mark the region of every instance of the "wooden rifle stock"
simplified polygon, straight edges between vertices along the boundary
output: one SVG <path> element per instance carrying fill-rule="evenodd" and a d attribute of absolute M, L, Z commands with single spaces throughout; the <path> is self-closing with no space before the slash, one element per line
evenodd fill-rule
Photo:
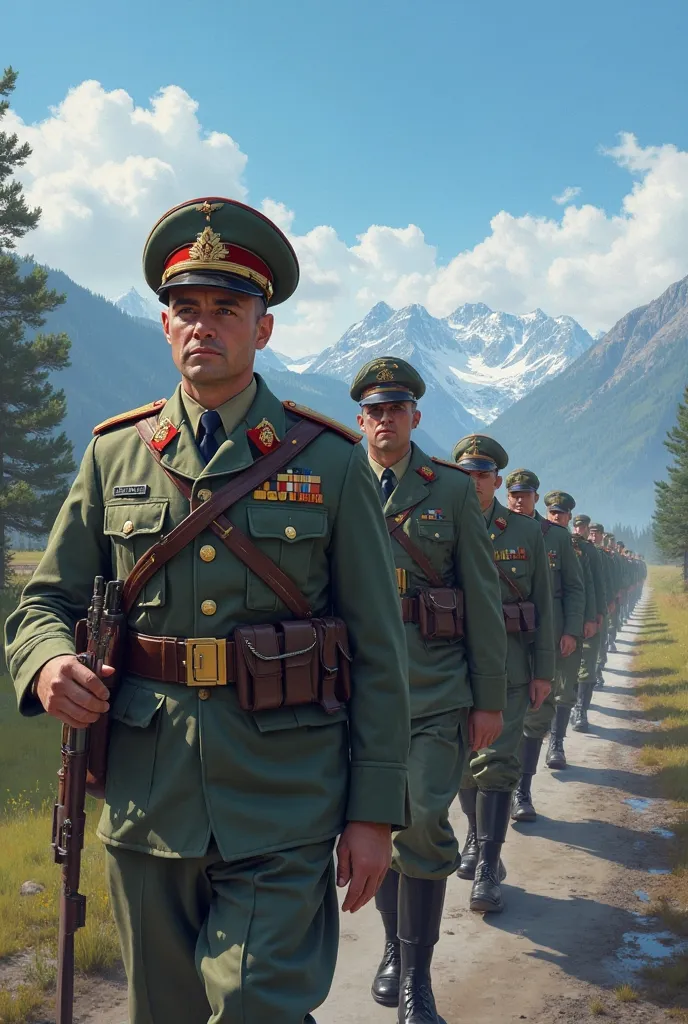
<path fill-rule="evenodd" d="M 52 843 L 55 861 L 62 866 L 59 916 L 56 1024 L 73 1024 L 74 969 L 75 965 L 74 948 L 75 934 L 86 922 L 86 898 L 79 891 L 82 852 L 84 843 L 85 815 L 89 753 L 93 741 L 90 728 L 73 728 L 63 724 L 61 751 L 61 765 L 58 775 L 58 793 L 53 816 Z M 122 584 L 119 580 L 105 586 L 103 577 L 96 577 L 92 601 L 86 622 L 87 639 L 86 650 L 78 655 L 80 661 L 99 676 L 107 655 L 111 653 L 124 618 L 120 613 Z M 77 626 L 77 649 L 83 648 L 83 628 Z"/>

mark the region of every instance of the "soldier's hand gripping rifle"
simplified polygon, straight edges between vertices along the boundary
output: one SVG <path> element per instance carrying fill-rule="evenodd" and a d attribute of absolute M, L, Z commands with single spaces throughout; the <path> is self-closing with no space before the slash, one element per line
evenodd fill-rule
<path fill-rule="evenodd" d="M 61 767 L 58 773 L 58 797 L 54 808 L 52 843 L 56 863 L 62 864 L 59 918 L 56 1024 L 73 1024 L 74 962 L 74 938 L 76 931 L 85 925 L 86 898 L 78 892 L 85 825 L 85 802 L 89 761 L 100 741 L 106 742 L 107 713 L 90 727 L 78 728 L 62 725 Z M 103 577 L 96 577 L 91 605 L 86 622 L 86 650 L 78 655 L 80 661 L 100 677 L 103 665 L 118 667 L 124 619 L 121 609 L 122 581 L 113 581 L 105 586 Z M 84 644 L 79 642 L 84 631 L 77 628 L 77 649 Z M 112 690 L 116 676 L 109 676 L 106 684 Z"/>

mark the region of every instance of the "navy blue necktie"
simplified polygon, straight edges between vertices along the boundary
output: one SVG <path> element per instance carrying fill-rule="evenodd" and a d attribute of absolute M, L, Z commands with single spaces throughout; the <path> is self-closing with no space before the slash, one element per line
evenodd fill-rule
<path fill-rule="evenodd" d="M 215 438 L 215 434 L 222 424 L 220 414 L 215 410 L 208 410 L 201 415 L 198 443 L 198 447 L 204 460 L 207 464 L 218 450 L 219 446 Z"/>
<path fill-rule="evenodd" d="M 397 479 L 392 469 L 386 468 L 381 475 L 380 482 L 380 486 L 383 505 L 388 501 L 395 489 L 397 484 Z"/>

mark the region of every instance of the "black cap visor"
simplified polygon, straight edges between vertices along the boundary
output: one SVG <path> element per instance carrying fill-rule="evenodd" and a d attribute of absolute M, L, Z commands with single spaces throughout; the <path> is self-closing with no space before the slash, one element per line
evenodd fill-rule
<path fill-rule="evenodd" d="M 570 512 L 571 510 L 567 508 L 560 504 L 552 504 L 548 506 L 549 511 L 564 513 Z"/>
<path fill-rule="evenodd" d="M 417 400 L 414 394 L 407 389 L 400 388 L 400 389 L 376 391 L 361 397 L 360 402 L 361 406 L 373 405 L 386 403 L 407 402 L 416 402 Z"/>
<path fill-rule="evenodd" d="M 167 303 L 170 289 L 182 287 L 211 287 L 262 298 L 267 301 L 267 297 L 260 287 L 253 282 L 239 275 L 215 271 L 194 271 L 183 272 L 173 276 L 156 290 L 161 303 Z"/>
<path fill-rule="evenodd" d="M 508 489 L 509 493 L 521 492 L 525 492 L 536 493 L 536 488 L 529 484 L 521 483 L 513 483 Z"/>
<path fill-rule="evenodd" d="M 497 471 L 498 467 L 495 461 L 485 456 L 473 456 L 469 457 L 462 457 L 457 460 L 457 464 L 462 469 L 469 472 L 473 471 L 476 472 Z"/>

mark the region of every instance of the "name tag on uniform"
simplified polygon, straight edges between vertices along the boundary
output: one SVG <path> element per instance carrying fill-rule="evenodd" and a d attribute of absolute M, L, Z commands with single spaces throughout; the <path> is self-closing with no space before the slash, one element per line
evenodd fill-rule
<path fill-rule="evenodd" d="M 137 485 L 127 485 L 115 486 L 113 489 L 113 497 L 148 497 L 150 488 L 145 484 L 141 484 Z"/>

